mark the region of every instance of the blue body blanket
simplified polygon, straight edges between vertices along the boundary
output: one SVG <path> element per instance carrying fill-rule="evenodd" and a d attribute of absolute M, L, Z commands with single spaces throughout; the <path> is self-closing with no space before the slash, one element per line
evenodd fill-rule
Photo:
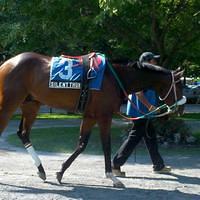
<path fill-rule="evenodd" d="M 85 68 L 81 59 L 75 58 L 70 58 L 59 56 L 61 57 L 53 57 L 51 61 L 50 72 L 49 87 L 52 88 L 62 88 L 77 89 L 81 89 L 81 85 L 83 81 L 84 77 L 83 78 Z M 96 90 L 100 90 L 101 88 L 104 73 L 105 69 L 105 56 L 102 54 L 96 53 L 94 57 L 91 59 L 95 59 L 95 64 L 97 65 L 91 66 L 90 65 L 89 70 L 87 74 L 87 78 L 89 81 L 89 89 Z"/>

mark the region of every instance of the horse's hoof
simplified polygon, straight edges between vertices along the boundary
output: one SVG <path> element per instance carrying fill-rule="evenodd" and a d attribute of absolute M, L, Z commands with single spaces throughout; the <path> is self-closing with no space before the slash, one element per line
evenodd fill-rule
<path fill-rule="evenodd" d="M 117 188 L 125 188 L 125 185 L 121 182 L 116 182 L 118 183 L 113 183 L 113 186 Z"/>
<path fill-rule="evenodd" d="M 46 176 L 45 172 L 37 172 L 38 176 L 43 180 L 45 181 L 46 180 Z"/>
<path fill-rule="evenodd" d="M 61 184 L 63 183 L 61 182 L 63 174 L 61 172 L 57 172 L 56 175 L 57 181 Z"/>

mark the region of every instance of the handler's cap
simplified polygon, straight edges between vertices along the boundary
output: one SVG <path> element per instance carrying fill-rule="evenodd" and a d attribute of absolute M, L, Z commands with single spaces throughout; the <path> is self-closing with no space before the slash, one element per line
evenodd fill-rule
<path fill-rule="evenodd" d="M 156 55 L 151 52 L 146 52 L 142 53 L 139 59 L 139 61 L 140 63 L 145 62 L 147 62 L 153 59 L 155 59 L 155 60 L 160 58 L 160 55 Z"/>

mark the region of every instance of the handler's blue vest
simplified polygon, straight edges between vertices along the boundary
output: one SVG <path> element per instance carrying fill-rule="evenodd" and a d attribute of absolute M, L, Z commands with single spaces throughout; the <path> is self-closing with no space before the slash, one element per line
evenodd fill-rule
<path fill-rule="evenodd" d="M 138 109 L 138 110 L 136 110 L 136 109 L 132 107 L 130 102 L 128 101 L 127 105 L 127 109 L 126 114 L 132 117 L 139 117 L 145 114 L 143 114 L 143 113 L 147 113 L 149 112 L 147 108 L 146 107 L 145 105 L 140 102 L 134 92 L 133 94 L 129 95 L 129 97 L 132 101 L 137 107 Z M 157 100 L 157 96 L 154 90 L 147 90 L 143 91 L 145 97 L 149 103 L 155 106 L 157 106 L 158 102 Z M 142 112 L 141 114 L 139 111 L 138 111 L 139 109 Z"/>

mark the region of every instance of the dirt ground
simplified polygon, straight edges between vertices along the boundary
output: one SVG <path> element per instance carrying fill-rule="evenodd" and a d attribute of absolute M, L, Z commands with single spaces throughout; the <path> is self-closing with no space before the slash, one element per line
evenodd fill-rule
<path fill-rule="evenodd" d="M 41 159 L 47 175 L 47 179 L 45 183 L 38 177 L 36 167 L 34 166 L 30 157 L 23 148 L 16 148 L 7 144 L 4 136 L 0 140 L 0 200 L 70 200 L 74 199 L 79 200 L 98 200 L 102 199 L 133 200 L 144 200 L 148 199 L 153 200 L 200 200 L 200 156 L 176 156 L 164 157 L 165 163 L 173 167 L 173 174 L 169 175 L 160 175 L 152 173 L 152 169 L 151 162 L 148 155 L 142 156 L 137 156 L 137 163 L 134 159 L 134 154 L 123 168 L 123 169 L 127 174 L 127 178 L 119 178 L 124 184 L 126 188 L 113 188 L 110 180 L 105 178 L 104 167 L 104 156 L 80 155 L 66 172 L 63 178 L 63 184 L 61 185 L 57 183 L 55 173 L 59 170 L 62 163 L 69 155 L 52 153 L 38 152 Z M 12 130 L 17 130 L 12 125 L 8 131 Z"/>

